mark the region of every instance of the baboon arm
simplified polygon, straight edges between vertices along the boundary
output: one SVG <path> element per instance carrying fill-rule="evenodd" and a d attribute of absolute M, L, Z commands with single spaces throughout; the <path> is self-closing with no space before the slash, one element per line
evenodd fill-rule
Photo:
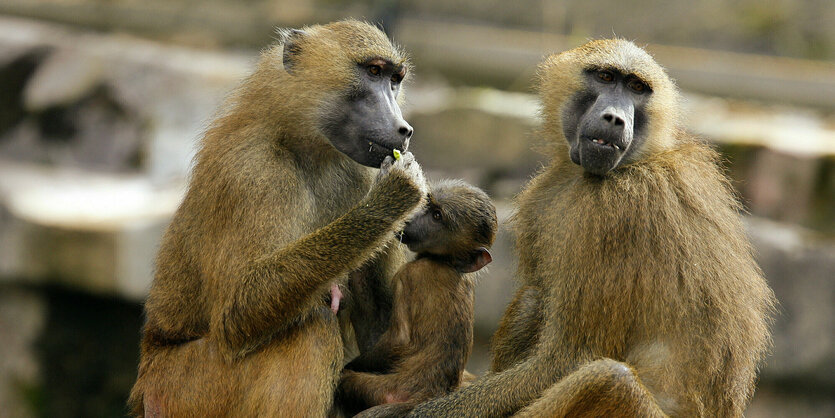
<path fill-rule="evenodd" d="M 408 311 L 409 301 L 404 298 L 402 280 L 408 280 L 401 269 L 393 279 L 394 305 L 388 322 L 390 327 L 385 331 L 371 348 L 363 352 L 356 358 L 347 364 L 344 368 L 355 371 L 385 373 L 390 372 L 394 365 L 402 356 L 409 341 L 409 324 Z"/>
<path fill-rule="evenodd" d="M 233 288 L 212 315 L 212 334 L 217 335 L 222 349 L 233 357 L 241 356 L 251 351 L 273 334 L 289 327 L 313 308 L 320 294 L 331 281 L 357 268 L 378 250 L 423 198 L 421 191 L 404 172 L 394 171 L 382 178 L 362 201 L 345 214 L 328 225 L 283 248 L 254 261 L 239 279 L 232 283 Z"/>
<path fill-rule="evenodd" d="M 361 372 L 369 372 L 384 373 L 389 372 L 400 357 L 402 352 L 402 346 L 395 343 L 390 339 L 385 337 L 388 335 L 384 333 L 380 340 L 373 347 L 370 351 L 364 352 L 345 366 L 345 369 Z"/>
<path fill-rule="evenodd" d="M 354 416 L 356 418 L 377 418 L 400 417 L 406 416 L 406 414 L 414 408 L 415 404 L 412 402 L 398 402 L 396 403 L 392 403 L 380 405 L 367 409 Z"/>
<path fill-rule="evenodd" d="M 554 364 L 543 356 L 537 355 L 502 372 L 488 374 L 474 382 L 469 386 L 444 397 L 438 398 L 419 405 L 407 416 L 413 417 L 436 416 L 507 416 L 529 404 L 539 397 L 543 391 L 553 384 L 559 377 L 558 373 L 552 371 Z"/>
<path fill-rule="evenodd" d="M 504 370 L 516 364 L 530 356 L 537 343 L 543 317 L 543 313 L 540 292 L 535 286 L 523 286 L 518 289 L 514 298 L 508 306 L 497 330 L 492 339 L 493 358 L 490 369 L 495 372 Z"/>

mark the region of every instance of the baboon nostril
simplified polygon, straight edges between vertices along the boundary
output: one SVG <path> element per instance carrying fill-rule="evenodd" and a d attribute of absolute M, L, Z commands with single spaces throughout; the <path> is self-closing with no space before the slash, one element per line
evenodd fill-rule
<path fill-rule="evenodd" d="M 624 121 L 622 118 L 610 113 L 604 113 L 603 118 L 606 122 L 614 124 L 616 126 L 624 126 Z"/>
<path fill-rule="evenodd" d="M 401 127 L 400 127 L 398 131 L 400 135 L 404 136 L 406 138 L 410 138 L 413 132 L 413 130 L 411 127 L 403 126 Z"/>

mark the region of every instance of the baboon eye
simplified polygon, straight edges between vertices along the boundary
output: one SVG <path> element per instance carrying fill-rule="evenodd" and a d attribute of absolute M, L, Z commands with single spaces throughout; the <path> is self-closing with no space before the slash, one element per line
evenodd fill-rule
<path fill-rule="evenodd" d="M 648 88 L 648 86 L 644 83 L 639 80 L 635 79 L 633 79 L 633 80 L 629 82 L 627 86 L 632 90 L 637 93 L 641 93 L 645 92 Z"/>
<path fill-rule="evenodd" d="M 368 68 L 369 75 L 370 74 L 374 76 L 379 76 L 382 72 L 382 67 L 378 65 L 370 65 Z"/>
<path fill-rule="evenodd" d="M 442 215 L 440 211 L 440 210 L 437 209 L 432 212 L 432 216 L 435 221 L 439 221 L 442 219 Z"/>
<path fill-rule="evenodd" d="M 612 72 L 608 71 L 600 71 L 596 74 L 600 80 L 604 82 L 612 82 L 614 79 L 614 75 Z"/>
<path fill-rule="evenodd" d="M 402 82 L 405 77 L 406 73 L 406 69 L 403 67 L 401 67 L 400 71 L 397 72 L 393 74 L 392 75 L 391 79 L 392 83 L 398 84 Z"/>
<path fill-rule="evenodd" d="M 391 79 L 391 84 L 390 86 L 392 91 L 396 91 L 399 85 L 402 80 L 402 76 L 399 76 L 401 75 L 395 73 L 391 76 L 390 81 Z"/>

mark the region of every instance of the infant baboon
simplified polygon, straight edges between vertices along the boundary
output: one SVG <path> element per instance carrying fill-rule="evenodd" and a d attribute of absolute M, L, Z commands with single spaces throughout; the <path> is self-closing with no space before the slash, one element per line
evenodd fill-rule
<path fill-rule="evenodd" d="M 417 403 L 449 393 L 458 387 L 472 346 L 473 318 L 473 277 L 464 273 L 476 272 L 493 260 L 487 248 L 494 242 L 497 226 L 496 210 L 486 193 L 461 181 L 450 180 L 439 183 L 432 188 L 426 210 L 409 221 L 401 234 L 402 242 L 417 254 L 415 260 L 404 265 L 394 276 L 394 307 L 389 327 L 372 350 L 363 354 L 346 366 L 336 395 L 346 412 L 354 413 L 376 405 L 382 405 L 365 412 L 363 416 L 404 415 Z"/>

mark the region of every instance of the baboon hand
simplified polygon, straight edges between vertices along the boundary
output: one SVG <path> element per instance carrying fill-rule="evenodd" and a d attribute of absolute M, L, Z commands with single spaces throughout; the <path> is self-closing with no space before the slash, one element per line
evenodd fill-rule
<path fill-rule="evenodd" d="M 391 156 L 386 157 L 382 163 L 377 178 L 377 184 L 392 172 L 397 171 L 401 172 L 404 176 L 410 180 L 420 192 L 424 198 L 428 192 L 428 186 L 422 170 L 420 166 L 416 161 L 412 152 L 403 152 L 400 158 L 396 160 Z"/>
<path fill-rule="evenodd" d="M 395 160 L 393 156 L 387 156 L 381 164 L 380 169 L 376 178 L 377 183 L 378 182 L 387 175 L 390 171 L 393 164 Z"/>

